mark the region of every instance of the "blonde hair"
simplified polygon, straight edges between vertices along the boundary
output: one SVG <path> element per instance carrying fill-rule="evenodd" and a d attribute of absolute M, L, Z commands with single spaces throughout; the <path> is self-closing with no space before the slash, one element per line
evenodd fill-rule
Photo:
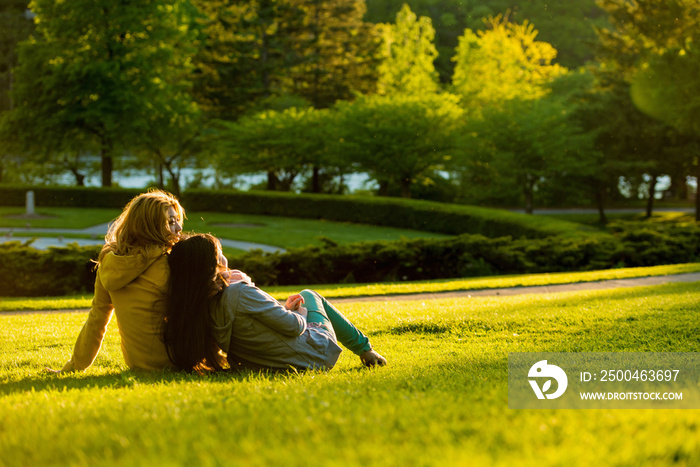
<path fill-rule="evenodd" d="M 154 189 L 135 197 L 125 206 L 121 215 L 111 224 L 105 237 L 105 245 L 98 256 L 98 263 L 102 261 L 106 254 L 113 252 L 118 255 L 136 255 L 143 254 L 145 249 L 151 246 L 161 247 L 165 253 L 177 242 L 178 236 L 172 233 L 168 225 L 168 216 L 167 212 L 170 207 L 174 208 L 181 222 L 185 217 L 185 212 L 176 197 L 169 193 L 161 190 Z"/>

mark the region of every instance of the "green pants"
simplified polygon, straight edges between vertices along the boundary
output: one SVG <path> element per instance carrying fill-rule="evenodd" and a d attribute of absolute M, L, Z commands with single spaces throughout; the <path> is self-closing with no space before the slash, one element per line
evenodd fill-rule
<path fill-rule="evenodd" d="M 348 349 L 358 356 L 372 348 L 367 337 L 360 331 L 339 311 L 317 292 L 306 289 L 300 293 L 304 300 L 304 306 L 308 311 L 307 323 L 317 323 L 335 334 L 338 341 Z"/>

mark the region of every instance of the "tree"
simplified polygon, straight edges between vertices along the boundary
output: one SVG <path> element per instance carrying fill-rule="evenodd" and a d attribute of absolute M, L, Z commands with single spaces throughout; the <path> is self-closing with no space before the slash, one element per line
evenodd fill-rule
<path fill-rule="evenodd" d="M 485 21 L 489 29 L 475 33 L 468 28 L 460 38 L 454 59 L 456 64 L 452 82 L 455 92 L 463 98 L 464 105 L 477 109 L 492 105 L 511 99 L 534 99 L 544 96 L 547 92 L 547 85 L 555 78 L 565 73 L 566 69 L 553 63 L 557 52 L 550 44 L 534 40 L 538 34 L 533 25 L 526 21 L 521 25 L 508 22 L 501 14 Z"/>
<path fill-rule="evenodd" d="M 35 0 L 31 9 L 36 15 L 36 35 L 20 47 L 20 57 L 14 94 L 15 106 L 9 124 L 22 138 L 26 146 L 50 152 L 98 150 L 102 159 L 102 186 L 111 186 L 113 159 L 138 141 L 153 110 L 153 102 L 167 102 L 158 94 L 168 92 L 172 74 L 180 74 L 189 57 L 179 56 L 184 34 L 188 34 L 188 24 L 181 24 L 184 1 L 147 0 L 140 2 L 85 1 L 57 2 L 49 0 Z"/>
<path fill-rule="evenodd" d="M 11 92 L 13 88 L 14 79 L 12 69 L 17 65 L 17 44 L 29 36 L 33 28 L 33 23 L 27 9 L 29 0 L 6 0 L 0 7 L 0 124 L 6 114 L 14 108 L 11 96 Z M 10 149 L 14 138 L 8 134 L 0 143 L 1 148 L 0 153 L 0 181 L 2 181 L 5 167 L 12 155 Z"/>
<path fill-rule="evenodd" d="M 323 127 L 324 118 L 327 112 L 310 108 L 301 109 L 290 108 L 283 111 L 270 110 L 242 117 L 236 122 L 220 121 L 221 130 L 219 137 L 221 155 L 218 164 L 220 169 L 232 174 L 264 172 L 268 175 L 267 190 L 290 191 L 297 176 L 312 165 L 320 163 L 326 148 L 327 136 Z"/>
<path fill-rule="evenodd" d="M 404 4 L 402 8 L 396 16 L 395 24 L 380 24 L 383 40 L 384 58 L 379 68 L 378 92 L 382 94 L 390 94 L 396 92 L 413 93 L 436 92 L 438 88 L 438 75 L 435 69 L 434 62 L 438 54 L 433 41 L 435 34 L 430 18 L 423 16 L 419 18 L 413 13 L 408 5 Z"/>
<path fill-rule="evenodd" d="M 507 203 L 512 200 L 508 195 L 520 194 L 526 213 L 533 214 L 536 194 L 566 175 L 579 172 L 586 163 L 590 139 L 566 118 L 566 107 L 561 100 L 551 97 L 538 99 L 510 99 L 500 107 L 489 107 L 484 110 L 481 117 L 473 119 L 467 124 L 467 131 L 461 142 L 462 165 L 466 168 L 466 175 L 474 178 L 462 181 L 471 184 L 473 190 L 481 191 L 481 196 Z"/>
<path fill-rule="evenodd" d="M 290 92 L 285 83 L 291 68 L 307 59 L 300 54 L 311 39 L 304 36 L 305 11 L 292 0 L 257 0 L 246 2 L 231 0 L 194 0 L 204 17 L 202 21 L 203 33 L 201 48 L 195 59 L 197 69 L 195 91 L 199 103 L 208 117 L 230 120 L 234 120 L 262 101 L 285 95 Z"/>
<path fill-rule="evenodd" d="M 368 173 L 379 185 L 379 195 L 386 195 L 391 184 L 401 187 L 401 197 L 411 197 L 411 188 L 413 184 L 437 170 L 446 167 L 450 160 L 456 131 L 463 112 L 459 106 L 457 97 L 449 94 L 422 94 L 416 95 L 397 94 L 390 96 L 364 96 L 353 102 L 341 102 L 337 104 L 339 132 L 337 150 L 341 156 L 356 163 L 358 170 Z"/>
<path fill-rule="evenodd" d="M 511 10 L 510 21 L 521 23 L 527 20 L 532 24 L 536 24 L 540 32 L 539 39 L 552 44 L 558 52 L 556 62 L 565 67 L 572 68 L 583 66 L 594 58 L 595 33 L 591 25 L 604 26 L 606 19 L 603 11 L 596 6 L 596 0 L 570 0 L 558 2 L 547 0 L 453 0 L 367 0 L 367 13 L 365 20 L 374 23 L 386 23 L 394 20 L 396 14 L 405 2 L 417 15 L 430 17 L 436 30 L 435 44 L 439 55 L 435 62 L 442 83 L 450 83 L 454 70 L 454 63 L 450 60 L 454 51 L 458 44 L 458 39 L 467 28 L 475 32 L 484 29 L 483 19 Z"/>
<path fill-rule="evenodd" d="M 607 55 L 630 90 L 631 99 L 641 111 L 697 140 L 700 136 L 700 127 L 697 123 L 700 115 L 700 79 L 698 75 L 700 68 L 700 5 L 694 0 L 665 0 L 661 1 L 641 0 L 630 1 L 622 0 L 600 0 L 599 5 L 609 13 L 612 28 L 598 30 Z M 696 177 L 700 181 L 700 157 L 695 153 Z M 700 196 L 696 196 L 696 219 L 700 221 Z M 656 160 L 660 163 L 666 162 L 665 154 L 660 153 Z"/>
<path fill-rule="evenodd" d="M 299 41 L 298 55 L 304 57 L 303 61 L 291 69 L 287 82 L 287 88 L 292 93 L 306 98 L 315 108 L 327 108 L 333 105 L 336 101 L 353 99 L 356 95 L 374 92 L 376 87 L 377 75 L 376 69 L 380 60 L 378 52 L 381 43 L 379 33 L 374 25 L 366 23 L 362 19 L 366 9 L 364 0 L 289 0 L 304 11 L 304 37 L 309 40 Z"/>

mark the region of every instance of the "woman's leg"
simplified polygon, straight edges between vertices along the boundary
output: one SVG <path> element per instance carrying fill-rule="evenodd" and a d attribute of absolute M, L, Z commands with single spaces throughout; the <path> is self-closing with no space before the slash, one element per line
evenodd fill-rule
<path fill-rule="evenodd" d="M 309 311 L 307 321 L 321 324 L 328 328 L 330 326 L 332 331 L 336 334 L 338 341 L 351 351 L 357 355 L 361 355 L 371 350 L 372 348 L 367 337 L 360 331 L 339 311 L 323 297 L 314 291 L 306 289 L 300 293 L 304 299 L 304 307 Z"/>

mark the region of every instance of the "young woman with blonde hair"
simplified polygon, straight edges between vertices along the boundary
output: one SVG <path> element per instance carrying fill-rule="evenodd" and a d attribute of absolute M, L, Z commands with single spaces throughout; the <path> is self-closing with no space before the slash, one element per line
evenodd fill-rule
<path fill-rule="evenodd" d="M 159 369 L 172 366 L 161 338 L 162 327 L 168 295 L 169 268 L 166 255 L 178 240 L 186 213 L 176 198 L 165 191 L 154 190 L 136 196 L 125 207 L 122 213 L 111 225 L 105 239 L 105 244 L 98 257 L 94 296 L 88 317 L 77 339 L 71 359 L 61 368 L 63 372 L 82 371 L 91 365 L 99 352 L 107 326 L 114 311 L 116 315 L 121 339 L 121 348 L 126 363 L 130 368 Z"/>

